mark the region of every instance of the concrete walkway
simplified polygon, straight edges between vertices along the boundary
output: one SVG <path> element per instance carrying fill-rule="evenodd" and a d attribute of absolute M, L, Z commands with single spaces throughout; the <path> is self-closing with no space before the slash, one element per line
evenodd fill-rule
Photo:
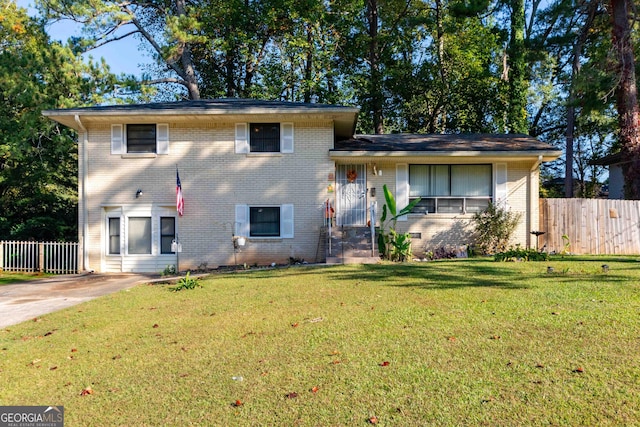
<path fill-rule="evenodd" d="M 129 274 L 86 274 L 59 276 L 14 284 L 0 286 L 0 329 L 10 326 L 102 296 L 132 287 L 138 284 L 150 282 L 159 278 L 159 275 Z"/>

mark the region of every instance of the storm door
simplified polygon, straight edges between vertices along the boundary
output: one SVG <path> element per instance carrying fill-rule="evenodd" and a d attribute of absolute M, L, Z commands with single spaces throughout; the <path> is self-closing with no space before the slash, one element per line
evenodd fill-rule
<path fill-rule="evenodd" d="M 366 195 L 367 191 L 366 184 L 366 165 L 336 165 L 337 206 L 336 217 L 338 226 L 342 225 L 349 226 L 362 226 L 366 225 L 367 212 Z"/>

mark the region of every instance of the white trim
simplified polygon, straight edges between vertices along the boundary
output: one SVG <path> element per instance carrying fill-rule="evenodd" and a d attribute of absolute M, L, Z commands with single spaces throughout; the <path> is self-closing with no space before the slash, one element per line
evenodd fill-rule
<path fill-rule="evenodd" d="M 280 238 L 294 238 L 294 204 L 284 204 L 280 206 Z"/>
<path fill-rule="evenodd" d="M 280 149 L 281 153 L 294 153 L 294 124 L 289 122 L 284 123 L 280 123 L 280 129 L 281 133 L 280 138 Z"/>
<path fill-rule="evenodd" d="M 169 134 L 169 124 L 165 123 L 156 124 L 156 150 L 157 154 L 164 155 L 169 154 L 170 139 Z"/>
<path fill-rule="evenodd" d="M 235 123 L 235 153 L 240 154 L 246 154 L 250 152 L 249 137 L 248 132 L 248 123 Z"/>
<path fill-rule="evenodd" d="M 508 206 L 508 183 L 507 163 L 496 163 L 494 166 L 494 202 L 496 205 L 506 209 Z"/>
<path fill-rule="evenodd" d="M 250 226 L 249 221 L 249 206 L 245 204 L 235 205 L 235 222 L 234 233 L 236 236 L 249 237 Z"/>
<path fill-rule="evenodd" d="M 111 124 L 111 154 L 122 154 L 125 152 L 124 133 L 124 125 L 120 124 Z"/>
<path fill-rule="evenodd" d="M 409 164 L 397 164 L 396 167 L 396 211 L 399 212 L 409 204 Z M 404 216 L 398 217 L 398 221 L 407 221 L 407 215 L 402 215 Z"/>

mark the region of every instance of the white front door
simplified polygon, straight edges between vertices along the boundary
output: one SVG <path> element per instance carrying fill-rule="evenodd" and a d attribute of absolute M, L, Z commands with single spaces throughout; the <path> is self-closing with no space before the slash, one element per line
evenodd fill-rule
<path fill-rule="evenodd" d="M 354 226 L 362 226 L 366 225 L 367 212 L 366 193 L 367 195 L 366 178 L 366 165 L 336 165 L 336 172 L 337 200 L 337 208 L 336 217 L 337 225 Z"/>

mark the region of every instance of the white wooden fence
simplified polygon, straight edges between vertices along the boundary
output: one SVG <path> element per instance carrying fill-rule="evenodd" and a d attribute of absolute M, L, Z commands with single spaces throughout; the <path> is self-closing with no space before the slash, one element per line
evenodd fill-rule
<path fill-rule="evenodd" d="M 73 274 L 78 273 L 78 243 L 74 242 L 30 242 L 8 241 L 0 241 L 0 271 L 17 272 L 43 272 L 53 274 Z"/>

